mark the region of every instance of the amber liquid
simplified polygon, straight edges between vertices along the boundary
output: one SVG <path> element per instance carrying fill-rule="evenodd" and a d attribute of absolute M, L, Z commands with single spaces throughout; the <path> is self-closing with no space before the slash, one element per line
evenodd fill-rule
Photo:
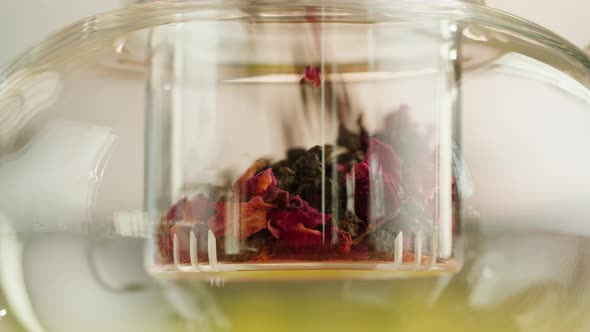
<path fill-rule="evenodd" d="M 356 270 L 344 278 L 333 271 L 332 278 L 322 278 L 328 274 L 315 271 L 291 271 L 290 278 L 247 281 L 213 279 L 209 282 L 197 282 L 193 279 L 172 281 L 168 286 L 184 293 L 189 304 L 195 298 L 206 299 L 198 322 L 182 319 L 178 321 L 177 331 L 201 331 L 200 327 L 208 326 L 206 331 L 339 331 L 466 331 L 524 331 L 567 331 L 578 332 L 586 331 L 590 324 L 586 314 L 590 308 L 590 255 L 590 240 L 581 237 L 550 234 L 533 241 L 534 233 L 507 234 L 514 249 L 506 248 L 506 241 L 493 242 L 496 236 L 485 236 L 486 246 L 476 243 L 467 252 L 465 264 L 459 273 L 407 272 L 400 271 L 382 280 Z M 576 243 L 570 257 L 559 257 L 559 243 Z M 545 255 L 531 256 L 532 246 L 544 246 L 549 246 Z M 523 249 L 515 249 L 525 243 L 529 244 Z M 558 242 L 547 242 L 547 237 Z"/>
<path fill-rule="evenodd" d="M 159 331 L 185 332 L 200 331 L 260 332 L 265 331 L 416 331 L 455 331 L 585 332 L 590 325 L 587 313 L 590 309 L 590 240 L 579 236 L 550 234 L 531 240 L 536 235 L 527 233 L 515 234 L 508 233 L 508 237 L 491 234 L 467 247 L 464 266 L 458 273 L 396 271 L 395 275 L 379 278 L 366 271 L 315 271 L 311 270 L 268 272 L 260 271 L 257 280 L 223 278 L 224 272 L 206 280 L 194 278 L 194 273 L 173 273 L 167 277 L 163 274 L 153 276 L 154 286 L 149 291 L 162 295 L 142 304 L 142 320 L 129 313 L 129 299 L 141 295 L 142 289 L 110 294 L 108 303 L 120 311 L 119 320 L 106 322 L 114 317 L 90 312 L 90 307 L 79 305 L 81 315 L 88 320 L 86 331 L 97 331 L 96 326 L 113 326 L 112 332 Z M 7 315 L 0 320 L 1 331 L 13 332 L 28 331 L 19 319 L 18 299 L 10 289 L 0 291 L 0 309 L 7 309 Z M 66 294 L 84 293 L 84 289 L 69 289 L 74 284 L 66 280 L 54 280 L 51 286 Z M 69 305 L 67 299 L 55 298 L 55 319 L 67 319 L 58 308 Z M 38 294 L 29 293 L 32 302 L 37 303 Z M 79 328 L 62 332 L 80 332 Z M 43 323 L 47 316 L 38 316 Z"/>
<path fill-rule="evenodd" d="M 570 294 L 563 298 L 557 297 L 554 285 L 535 285 L 516 293 L 499 303 L 482 307 L 474 307 L 470 302 L 470 292 L 465 280 L 460 277 L 453 280 L 442 292 L 436 288 L 444 277 L 424 278 L 389 281 L 324 281 L 253 283 L 232 283 L 221 286 L 199 285 L 182 285 L 196 297 L 215 299 L 216 303 L 209 303 L 220 311 L 216 314 L 203 312 L 207 325 L 213 325 L 212 331 L 367 331 L 564 331 L 578 331 L 574 328 L 582 325 L 584 317 L 572 315 L 572 307 L 562 306 L 563 302 L 573 299 L 576 295 Z M 177 326 L 177 331 L 189 331 L 195 322 L 183 321 Z M 583 302 L 582 307 L 588 309 L 588 304 Z M 557 329 L 547 329 L 548 325 Z"/>

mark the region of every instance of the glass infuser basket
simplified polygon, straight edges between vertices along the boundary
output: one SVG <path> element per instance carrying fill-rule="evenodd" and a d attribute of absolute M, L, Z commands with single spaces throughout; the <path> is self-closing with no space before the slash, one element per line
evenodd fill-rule
<path fill-rule="evenodd" d="M 180 26 L 163 26 L 152 30 L 148 92 L 148 149 L 147 201 L 150 220 L 159 220 L 154 247 L 154 271 L 194 272 L 303 269 L 326 270 L 457 270 L 460 264 L 454 251 L 459 240 L 459 222 L 453 200 L 453 148 L 459 146 L 458 128 L 453 127 L 458 116 L 456 72 L 458 51 L 457 25 L 449 20 L 428 18 L 399 23 L 360 7 L 311 7 L 298 4 L 281 7 L 257 5 L 249 12 L 225 19 L 186 22 Z"/>

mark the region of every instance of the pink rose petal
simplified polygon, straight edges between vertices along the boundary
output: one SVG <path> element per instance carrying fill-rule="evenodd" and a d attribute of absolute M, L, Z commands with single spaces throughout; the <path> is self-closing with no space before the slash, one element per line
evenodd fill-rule
<path fill-rule="evenodd" d="M 314 229 L 331 219 L 331 214 L 324 214 L 310 206 L 298 196 L 296 195 L 291 197 L 288 208 L 284 209 L 273 209 L 269 211 L 268 215 L 270 227 L 269 228 L 276 238 L 280 238 L 282 233 L 288 231 L 294 227 L 298 227 L 299 224 L 308 229 Z"/>
<path fill-rule="evenodd" d="M 255 176 L 257 171 L 267 165 L 267 162 L 263 160 L 258 160 L 252 165 L 248 168 L 244 174 L 237 179 L 232 188 L 232 199 L 238 199 L 241 201 L 247 200 L 248 192 L 248 188 L 247 184 L 249 180 Z"/>

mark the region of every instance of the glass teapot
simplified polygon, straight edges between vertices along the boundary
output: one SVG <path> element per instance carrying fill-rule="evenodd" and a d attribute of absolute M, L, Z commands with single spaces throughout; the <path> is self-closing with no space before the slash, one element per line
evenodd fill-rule
<path fill-rule="evenodd" d="M 584 52 L 542 27 L 476 3 L 453 1 L 268 1 L 154 1 L 84 19 L 35 46 L 0 73 L 0 304 L 1 324 L 15 331 L 289 331 L 428 330 L 586 331 L 590 229 L 586 224 L 590 159 L 582 146 L 590 126 L 589 98 L 590 60 Z"/>

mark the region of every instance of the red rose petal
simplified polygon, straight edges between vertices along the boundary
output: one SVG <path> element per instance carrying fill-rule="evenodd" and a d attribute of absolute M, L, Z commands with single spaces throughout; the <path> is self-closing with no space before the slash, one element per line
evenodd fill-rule
<path fill-rule="evenodd" d="M 290 198 L 290 194 L 286 191 L 281 189 L 275 188 L 274 189 L 267 192 L 264 196 L 264 201 L 267 203 L 272 205 L 277 208 L 286 208 L 289 206 Z"/>
<path fill-rule="evenodd" d="M 219 202 L 216 204 L 217 210 L 217 214 L 209 218 L 209 227 L 216 236 L 220 237 L 228 235 L 226 230 L 228 223 L 238 223 L 239 227 L 239 237 L 243 239 L 267 227 L 267 213 L 273 206 L 263 201 L 262 196 L 257 196 L 246 202 Z"/>
<path fill-rule="evenodd" d="M 300 223 L 292 226 L 288 231 L 281 233 L 282 237 L 278 240 L 274 249 L 274 253 L 280 256 L 287 257 L 294 254 L 324 254 L 324 257 L 331 257 L 340 255 L 350 253 L 352 245 L 352 239 L 350 234 L 339 229 L 336 230 L 337 241 L 332 241 L 333 232 L 331 227 L 326 227 L 324 235 L 321 231 L 307 228 Z"/>
<path fill-rule="evenodd" d="M 199 222 L 207 222 L 208 218 L 212 215 L 213 209 L 215 208 L 215 204 L 208 199 L 205 195 L 201 193 L 192 198 L 189 203 L 190 209 L 189 208 L 190 214 L 188 218 L 184 220 L 193 220 Z"/>
<path fill-rule="evenodd" d="M 351 235 L 347 232 L 346 232 L 339 229 L 337 231 L 338 240 L 336 246 L 337 251 L 342 252 L 347 254 L 350 253 L 352 247 L 352 243 L 353 243 Z"/>
<path fill-rule="evenodd" d="M 400 158 L 391 146 L 375 138 L 369 138 L 368 143 L 366 157 L 365 161 L 373 171 L 381 172 L 386 180 L 386 181 L 390 181 L 395 184 L 399 183 L 401 179 L 401 160 Z"/>
<path fill-rule="evenodd" d="M 234 194 L 234 196 L 239 197 L 241 201 L 247 199 L 247 195 L 248 191 L 247 182 L 256 175 L 256 172 L 267 165 L 267 162 L 263 160 L 257 160 L 253 165 L 249 167 L 243 175 L 239 177 L 237 181 L 233 184 L 232 191 Z"/>
<path fill-rule="evenodd" d="M 170 208 L 166 215 L 166 220 L 171 221 L 177 220 L 178 221 L 185 219 L 185 212 L 190 211 L 190 207 L 188 203 L 188 201 L 186 197 L 185 197 L 180 200 L 174 205 Z"/>
<path fill-rule="evenodd" d="M 273 209 L 269 211 L 268 215 L 271 233 L 277 238 L 280 238 L 282 233 L 288 231 L 294 227 L 299 227 L 299 224 L 308 229 L 314 229 L 331 219 L 331 214 L 324 214 L 310 206 L 298 196 L 293 196 L 289 203 L 289 208 L 285 209 Z"/>
<path fill-rule="evenodd" d="M 248 197 L 265 195 L 269 191 L 275 188 L 277 183 L 276 179 L 273 174 L 272 168 L 270 168 L 249 179 L 246 184 Z"/>
<path fill-rule="evenodd" d="M 356 164 L 353 168 L 346 176 L 347 181 L 354 181 L 354 206 L 355 212 L 359 218 L 367 223 L 375 222 L 374 217 L 383 217 L 396 210 L 399 204 L 399 199 L 397 191 L 397 186 L 390 177 L 386 176 L 382 173 L 375 172 L 367 163 L 362 162 Z M 375 211 L 373 207 L 382 207 L 381 215 L 377 216 L 371 215 L 371 211 Z M 383 190 L 378 189 L 383 188 Z"/>

